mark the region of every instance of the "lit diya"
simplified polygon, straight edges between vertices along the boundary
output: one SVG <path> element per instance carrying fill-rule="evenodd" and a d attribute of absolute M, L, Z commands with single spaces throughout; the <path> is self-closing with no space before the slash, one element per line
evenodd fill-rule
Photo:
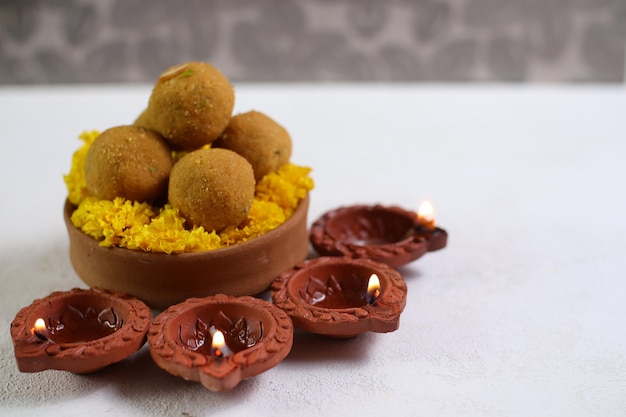
<path fill-rule="evenodd" d="M 198 382 L 211 391 L 223 391 L 232 389 L 245 379 L 254 376 L 275 366 L 290 353 L 293 341 L 293 323 L 286 313 L 267 301 L 248 296 L 236 297 L 219 294 L 203 298 L 191 298 L 182 303 L 172 306 L 156 317 L 148 333 L 151 356 L 160 367 L 174 375 L 190 380 Z"/>
<path fill-rule="evenodd" d="M 275 304 L 288 313 L 296 327 L 311 332 L 336 337 L 352 337 L 365 332 L 391 332 L 398 329 L 400 317 L 406 303 L 407 286 L 400 273 L 385 264 L 366 259 L 353 259 L 345 257 L 321 257 L 302 262 L 279 276 L 272 285 L 272 297 Z"/>
<path fill-rule="evenodd" d="M 76 288 L 66 292 L 54 292 L 42 299 L 35 300 L 31 305 L 20 310 L 11 324 L 11 332 L 18 369 L 22 372 L 37 372 L 49 369 L 63 370 L 80 374 L 93 372 L 126 358 L 134 353 L 144 344 L 151 318 L 151 312 L 144 303 L 123 293 L 99 289 L 85 290 Z"/>
<path fill-rule="evenodd" d="M 387 207 L 380 205 L 369 206 L 359 205 L 339 208 L 326 213 L 313 223 L 310 232 L 310 241 L 317 252 L 322 256 L 345 256 L 355 258 L 365 258 L 384 263 L 395 268 L 416 260 L 427 252 L 444 248 L 447 243 L 447 232 L 435 225 L 434 211 L 430 202 L 423 202 L 417 213 L 395 206 Z"/>

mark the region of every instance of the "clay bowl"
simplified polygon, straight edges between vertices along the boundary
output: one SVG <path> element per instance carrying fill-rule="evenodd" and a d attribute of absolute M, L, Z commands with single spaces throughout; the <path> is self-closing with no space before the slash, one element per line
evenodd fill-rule
<path fill-rule="evenodd" d="M 391 332 L 397 330 L 399 326 L 400 315 L 406 304 L 407 286 L 400 273 L 385 264 L 366 259 L 356 259 L 344 257 L 321 257 L 302 262 L 280 275 L 272 285 L 272 299 L 277 306 L 288 313 L 293 320 L 294 326 L 313 333 L 342 338 L 352 337 L 365 332 Z M 375 273 L 380 281 L 380 295 L 372 303 L 366 296 L 369 277 Z"/>
<path fill-rule="evenodd" d="M 258 294 L 266 290 L 277 275 L 306 258 L 309 248 L 307 229 L 307 215 L 309 200 L 308 195 L 299 205 L 289 219 L 277 228 L 242 244 L 210 251 L 178 254 L 153 253 L 114 247 L 110 248 L 101 247 L 96 240 L 84 234 L 71 223 L 70 217 L 74 207 L 67 201 L 65 205 L 64 216 L 70 240 L 70 260 L 76 272 L 84 282 L 93 287 L 99 287 L 125 292 L 142 300 L 154 308 L 162 309 L 191 297 L 200 297 L 221 293 L 238 296 Z"/>
<path fill-rule="evenodd" d="M 35 300 L 31 305 L 20 310 L 11 324 L 11 332 L 18 369 L 22 372 L 37 372 L 49 369 L 64 370 L 79 374 L 94 372 L 130 356 L 144 344 L 151 319 L 150 309 L 142 302 L 125 294 L 98 289 L 86 290 L 76 288 L 66 292 L 55 292 L 42 299 Z M 43 327 L 36 330 L 36 321 L 43 318 Z"/>
<path fill-rule="evenodd" d="M 439 250 L 446 246 L 447 240 L 447 232 L 439 228 L 427 229 L 420 224 L 416 213 L 395 206 L 387 207 L 379 205 L 370 206 L 364 205 L 342 207 L 328 212 L 313 223 L 310 233 L 310 240 L 316 252 L 323 256 L 345 256 L 357 258 L 365 258 L 380 262 L 396 268 L 411 262 L 419 258 L 429 251 Z"/>
<path fill-rule="evenodd" d="M 148 332 L 148 339 L 151 355 L 157 365 L 174 375 L 190 380 L 198 382 L 211 391 L 223 391 L 232 389 L 245 379 L 256 375 L 278 364 L 290 352 L 293 341 L 293 325 L 288 315 L 272 304 L 264 300 L 247 296 L 236 297 L 220 294 L 213 296 L 189 299 L 182 303 L 172 306 L 156 317 Z M 217 329 L 224 334 L 227 346 L 220 348 L 223 356 L 219 357 L 211 347 L 213 336 Z"/>

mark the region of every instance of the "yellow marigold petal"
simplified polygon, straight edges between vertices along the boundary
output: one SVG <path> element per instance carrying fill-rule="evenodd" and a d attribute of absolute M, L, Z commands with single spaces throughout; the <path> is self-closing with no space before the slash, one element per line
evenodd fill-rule
<path fill-rule="evenodd" d="M 72 204 L 77 205 L 88 195 L 88 192 L 84 176 L 84 168 L 85 158 L 90 147 L 94 140 L 99 136 L 100 132 L 94 130 L 87 132 L 83 132 L 79 137 L 83 142 L 82 146 L 77 150 L 74 153 L 72 157 L 72 163 L 70 171 L 64 178 L 68 192 L 68 199 Z"/>
<path fill-rule="evenodd" d="M 218 234 L 214 231 L 207 231 L 200 227 L 185 228 L 185 220 L 176 209 L 168 205 L 160 208 L 153 207 L 146 203 L 132 202 L 119 197 L 112 201 L 96 199 L 88 196 L 84 178 L 84 160 L 90 145 L 100 133 L 94 131 L 82 133 L 83 146 L 73 154 L 71 172 L 64 177 L 68 191 L 68 200 L 78 206 L 71 217 L 72 223 L 86 234 L 99 241 L 102 246 L 117 246 L 135 250 L 165 253 L 177 253 L 212 250 L 237 244 L 259 236 L 277 227 L 285 221 L 314 185 L 309 175 L 312 169 L 291 164 L 285 165 L 276 172 L 268 174 L 257 184 L 254 201 L 245 221 L 237 227 L 230 227 Z"/>

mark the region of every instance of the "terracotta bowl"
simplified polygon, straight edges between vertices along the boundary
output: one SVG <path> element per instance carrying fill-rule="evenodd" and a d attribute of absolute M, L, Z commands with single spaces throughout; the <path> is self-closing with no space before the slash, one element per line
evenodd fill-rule
<path fill-rule="evenodd" d="M 151 355 L 158 366 L 177 376 L 200 383 L 211 391 L 223 391 L 232 389 L 245 379 L 256 375 L 275 366 L 289 354 L 293 341 L 293 323 L 286 313 L 267 301 L 249 296 L 235 297 L 219 294 L 214 296 L 189 299 L 182 303 L 172 306 L 156 317 L 149 330 L 148 337 Z M 226 346 L 221 348 L 218 356 L 212 346 L 216 329 L 223 333 Z"/>
<path fill-rule="evenodd" d="M 67 201 L 65 205 L 64 217 L 70 240 L 70 260 L 78 276 L 90 286 L 125 292 L 142 300 L 154 308 L 162 309 L 192 297 L 201 297 L 221 293 L 238 296 L 258 294 L 268 289 L 275 277 L 306 257 L 309 249 L 307 229 L 307 215 L 309 200 L 308 195 L 299 205 L 289 219 L 279 227 L 258 237 L 238 245 L 210 251 L 179 254 L 153 253 L 122 248 L 102 248 L 96 240 L 84 234 L 71 223 L 70 217 L 74 207 Z"/>
<path fill-rule="evenodd" d="M 365 332 L 391 332 L 397 330 L 399 326 L 400 315 L 406 304 L 407 286 L 400 273 L 385 264 L 366 259 L 355 259 L 344 257 L 320 257 L 299 263 L 290 270 L 283 273 L 272 283 L 272 297 L 275 304 L 288 313 L 294 322 L 294 326 L 310 332 L 335 337 L 352 337 Z M 373 300 L 368 299 L 368 281 L 371 274 L 376 274 L 380 282 L 380 295 Z"/>
<path fill-rule="evenodd" d="M 416 213 L 396 206 L 387 207 L 380 205 L 355 205 L 336 209 L 326 213 L 312 224 L 310 234 L 310 240 L 316 252 L 323 256 L 344 256 L 356 258 L 365 258 L 384 263 L 392 267 L 396 268 L 411 262 L 421 257 L 427 252 L 441 249 L 447 245 L 447 232 L 441 228 L 425 229 L 419 222 Z"/>
<path fill-rule="evenodd" d="M 125 294 L 98 289 L 86 290 L 76 288 L 65 292 L 55 292 L 42 299 L 35 300 L 31 305 L 20 310 L 11 324 L 11 331 L 18 368 L 21 372 L 35 372 L 51 369 L 64 370 L 80 374 L 93 372 L 124 359 L 134 353 L 144 344 L 151 319 L 150 309 L 142 302 Z M 37 327 L 37 320 L 41 319 L 41 327 Z"/>

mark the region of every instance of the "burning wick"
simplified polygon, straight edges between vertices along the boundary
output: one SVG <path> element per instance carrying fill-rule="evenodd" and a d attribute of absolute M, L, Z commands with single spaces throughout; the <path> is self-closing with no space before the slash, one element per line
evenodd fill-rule
<path fill-rule="evenodd" d="M 224 335 L 220 330 L 216 330 L 212 337 L 211 348 L 211 353 L 215 358 L 221 359 L 229 355 L 230 351 L 226 345 Z"/>
<path fill-rule="evenodd" d="M 420 204 L 417 214 L 418 222 L 420 227 L 427 230 L 431 230 L 435 229 L 435 222 L 434 209 L 432 204 L 428 201 L 425 201 Z"/>
<path fill-rule="evenodd" d="M 380 286 L 380 282 L 378 277 L 376 274 L 372 274 L 369 279 L 368 284 L 366 296 L 366 300 L 368 304 L 372 305 L 379 297 L 381 293 Z"/>
<path fill-rule="evenodd" d="M 38 318 L 35 322 L 34 327 L 32 330 L 32 334 L 42 341 L 47 342 L 51 340 L 42 333 L 46 330 L 46 326 L 45 322 L 42 318 Z"/>

